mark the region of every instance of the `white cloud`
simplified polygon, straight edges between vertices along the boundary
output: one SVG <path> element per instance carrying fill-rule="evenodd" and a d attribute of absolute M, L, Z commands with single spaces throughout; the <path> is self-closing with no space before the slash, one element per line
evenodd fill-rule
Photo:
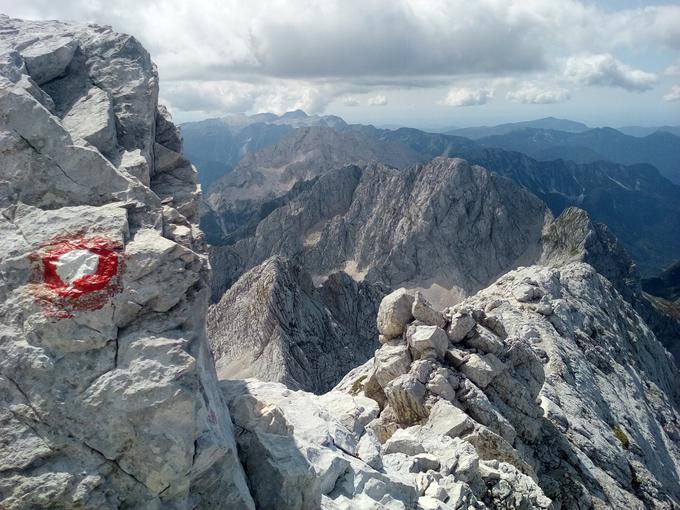
<path fill-rule="evenodd" d="M 527 104 L 551 104 L 564 102 L 570 99 L 571 95 L 567 89 L 555 86 L 541 86 L 535 83 L 525 82 L 520 87 L 515 90 L 508 92 L 507 98 L 512 101 Z"/>
<path fill-rule="evenodd" d="M 590 86 L 600 86 L 619 87 L 630 91 L 641 92 L 651 89 L 658 82 L 655 74 L 632 68 L 622 63 L 609 54 L 596 54 L 571 57 L 567 60 L 565 68 L 565 77 L 577 83 Z"/>
<path fill-rule="evenodd" d="M 486 104 L 493 98 L 493 91 L 485 88 L 464 88 L 453 88 L 449 90 L 447 97 L 443 100 L 443 104 L 450 106 L 456 106 L 460 107 L 465 106 L 473 106 Z"/>
<path fill-rule="evenodd" d="M 677 60 L 677 61 L 669 66 L 664 70 L 664 74 L 668 76 L 680 76 L 680 59 Z"/>
<path fill-rule="evenodd" d="M 235 81 L 219 80 L 221 81 L 172 81 L 161 84 L 163 100 L 175 111 L 200 112 L 210 115 L 215 112 L 230 113 L 238 113 L 246 111 L 265 111 L 281 114 L 291 110 L 301 109 L 309 113 L 318 113 L 323 111 L 328 104 L 337 94 L 333 87 L 315 87 L 303 82 L 280 80 L 263 83 L 252 84 Z"/>
<path fill-rule="evenodd" d="M 663 97 L 664 100 L 668 102 L 680 101 L 680 84 L 676 84 L 671 87 L 671 88 Z"/>
<path fill-rule="evenodd" d="M 344 98 L 343 99 L 342 104 L 347 107 L 357 107 L 361 105 L 360 101 L 357 99 L 353 97 L 346 97 Z"/>
<path fill-rule="evenodd" d="M 510 76 L 536 81 L 536 73 L 556 72 L 551 63 L 573 54 L 617 54 L 620 49 L 680 51 L 680 6 L 670 5 L 612 9 L 610 4 L 598 8 L 598 1 L 574 0 L 383 0 L 248 0 L 201 0 L 156 0 L 147 3 L 136 0 L 0 0 L 0 11 L 15 16 L 43 19 L 70 19 L 111 25 L 117 30 L 133 34 L 142 41 L 158 65 L 161 83 L 183 83 L 187 94 L 197 81 L 239 83 L 234 92 L 221 93 L 217 87 L 206 85 L 202 92 L 215 97 L 194 96 L 194 106 L 189 96 L 173 100 L 195 110 L 210 103 L 226 112 L 249 103 L 308 104 L 318 108 L 332 99 L 349 94 L 375 94 L 399 88 L 435 88 L 459 79 L 493 79 Z M 645 88 L 645 73 L 625 67 L 614 82 L 635 91 Z M 288 91 L 269 92 L 272 82 Z M 295 85 L 303 84 L 298 94 Z"/>
<path fill-rule="evenodd" d="M 367 103 L 371 106 L 386 106 L 388 103 L 386 96 L 382 95 L 379 94 L 369 98 Z"/>

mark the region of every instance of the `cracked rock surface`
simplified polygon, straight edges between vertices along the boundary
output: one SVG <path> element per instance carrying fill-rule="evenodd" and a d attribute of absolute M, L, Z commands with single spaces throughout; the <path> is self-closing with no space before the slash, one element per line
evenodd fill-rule
<path fill-rule="evenodd" d="M 181 154 L 181 138 L 164 109 L 157 104 L 158 80 L 154 64 L 137 40 L 104 27 L 56 22 L 29 22 L 0 17 L 0 230 L 3 240 L 0 252 L 0 507 L 9 509 L 100 508 L 254 508 L 236 452 L 231 421 L 220 392 L 204 329 L 209 273 L 204 242 L 196 224 L 196 199 L 200 193 L 193 167 Z M 50 264 L 57 268 L 58 277 L 50 276 Z"/>
<path fill-rule="evenodd" d="M 320 393 L 328 391 L 348 372 L 371 357 L 378 346 L 375 316 L 385 290 L 380 286 L 364 282 L 356 282 L 343 272 L 333 274 L 319 287 L 314 286 L 310 276 L 298 266 L 280 257 L 273 257 L 243 275 L 208 313 L 207 328 L 220 380 L 253 377 L 263 380 L 281 382 L 291 388 Z"/>
<path fill-rule="evenodd" d="M 570 262 L 557 269 L 544 266 L 523 267 L 508 273 L 484 290 L 443 312 L 447 324 L 467 316 L 472 323 L 464 337 L 448 343 L 446 351 L 416 349 L 407 339 L 412 328 L 425 328 L 412 318 L 399 336 L 383 343 L 372 359 L 350 372 L 334 390 L 322 396 L 293 391 L 280 384 L 254 381 L 224 381 L 222 385 L 235 423 L 241 457 L 249 476 L 266 474 L 268 483 L 256 484 L 254 499 L 264 508 L 280 508 L 495 509 L 676 508 L 680 499 L 680 392 L 674 360 L 612 284 L 586 263 Z M 403 290 L 382 300 L 386 308 L 403 300 Z M 529 300 L 521 289 L 528 286 L 534 289 Z M 282 475 L 283 471 L 293 473 L 296 483 Z"/>

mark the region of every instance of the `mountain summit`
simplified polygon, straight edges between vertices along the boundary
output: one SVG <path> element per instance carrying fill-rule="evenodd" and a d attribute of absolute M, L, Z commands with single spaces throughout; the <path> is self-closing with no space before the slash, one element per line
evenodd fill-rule
<path fill-rule="evenodd" d="M 18 20 L 0 16 L 0 363 L 0 509 L 414 510 L 674 509 L 680 507 L 680 390 L 675 359 L 660 340 L 672 347 L 674 321 L 658 311 L 641 288 L 638 269 L 614 234 L 573 204 L 602 200 L 621 221 L 640 217 L 622 208 L 618 197 L 633 197 L 648 205 L 656 196 L 672 222 L 674 187 L 647 166 L 560 164 L 547 166 L 520 154 L 482 148 L 466 139 L 402 129 L 393 132 L 304 115 L 258 116 L 262 137 L 239 160 L 237 170 L 222 176 L 205 203 L 194 167 L 183 153 L 182 136 L 158 100 L 158 75 L 149 54 L 135 38 L 98 25 Z M 201 126 L 222 125 L 241 145 L 246 127 L 219 120 Z M 201 215 L 221 242 L 210 251 L 198 223 Z M 223 153 L 213 138 L 209 157 L 238 154 L 231 147 Z M 672 292 L 674 270 L 656 288 Z M 557 220 L 549 208 L 562 200 Z M 384 161 L 345 161 L 358 156 Z M 658 183 L 669 189 L 649 192 Z"/>

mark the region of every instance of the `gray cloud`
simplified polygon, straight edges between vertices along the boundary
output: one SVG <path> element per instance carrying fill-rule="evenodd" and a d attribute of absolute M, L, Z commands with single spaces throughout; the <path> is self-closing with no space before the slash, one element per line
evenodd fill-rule
<path fill-rule="evenodd" d="M 671 102 L 680 101 L 680 84 L 676 84 L 671 87 L 671 88 L 663 97 L 664 101 Z"/>
<path fill-rule="evenodd" d="M 259 0 L 205 0 L 198 5 L 191 0 L 157 0 L 150 4 L 133 0 L 0 0 L 0 10 L 19 17 L 72 19 L 105 24 L 137 36 L 150 51 L 159 68 L 163 98 L 180 110 L 226 112 L 242 109 L 304 107 L 316 110 L 343 96 L 362 96 L 361 103 L 368 106 L 367 98 L 383 90 L 444 87 L 453 81 L 511 77 L 529 80 L 552 73 L 551 82 L 561 70 L 550 64 L 574 54 L 611 54 L 622 48 L 662 47 L 680 51 L 680 6 L 649 6 L 637 9 L 606 10 L 584 0 L 379 0 L 290 0 L 282 3 Z M 588 73 L 575 67 L 571 77 L 586 85 L 607 85 L 642 91 L 652 85 L 647 72 L 632 70 L 614 59 L 615 67 Z M 518 102 L 548 102 L 550 94 L 537 94 L 532 100 L 527 93 L 510 97 Z"/>
<path fill-rule="evenodd" d="M 632 68 L 622 63 L 609 54 L 596 54 L 569 58 L 566 63 L 565 70 L 565 76 L 569 79 L 584 85 L 619 87 L 630 91 L 641 92 L 651 89 L 657 83 L 657 78 L 655 74 Z"/>
<path fill-rule="evenodd" d="M 512 101 L 525 104 L 552 104 L 564 102 L 570 99 L 571 95 L 568 90 L 557 86 L 544 86 L 534 83 L 527 82 L 523 84 L 515 90 L 508 92 L 507 98 Z"/>

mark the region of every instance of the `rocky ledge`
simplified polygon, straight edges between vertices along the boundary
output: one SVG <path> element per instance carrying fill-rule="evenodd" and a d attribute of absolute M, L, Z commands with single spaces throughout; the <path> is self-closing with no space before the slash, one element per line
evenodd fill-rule
<path fill-rule="evenodd" d="M 205 334 L 209 271 L 202 235 L 196 223 L 198 189 L 194 167 L 181 155 L 182 140 L 164 108 L 157 104 L 158 77 L 148 54 L 135 38 L 113 32 L 110 28 L 66 23 L 18 21 L 0 15 L 0 231 L 3 240 L 0 252 L 0 507 L 8 509 L 100 508 L 254 508 L 237 455 L 231 420 L 220 393 Z"/>
<path fill-rule="evenodd" d="M 234 420 L 241 457 L 250 480 L 265 478 L 268 482 L 251 484 L 254 499 L 261 508 L 380 508 L 399 509 L 524 508 L 675 508 L 680 500 L 680 426 L 677 366 L 640 317 L 607 280 L 585 263 L 568 263 L 559 270 L 543 266 L 521 267 L 454 307 L 438 313 L 419 294 L 411 295 L 402 289 L 385 297 L 377 317 L 382 345 L 369 362 L 351 372 L 333 391 L 321 396 L 290 390 L 279 384 L 254 381 L 223 381 L 222 386 Z"/>

